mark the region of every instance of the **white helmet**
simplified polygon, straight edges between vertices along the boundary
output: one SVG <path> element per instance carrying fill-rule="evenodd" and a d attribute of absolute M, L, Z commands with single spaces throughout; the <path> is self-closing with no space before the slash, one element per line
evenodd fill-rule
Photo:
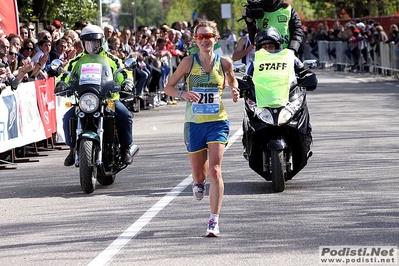
<path fill-rule="evenodd" d="M 102 46 L 104 42 L 104 33 L 102 28 L 96 25 L 86 25 L 82 30 L 81 35 L 80 37 L 83 42 L 83 46 L 84 46 L 86 52 L 90 54 L 94 54 L 100 52 Z"/>

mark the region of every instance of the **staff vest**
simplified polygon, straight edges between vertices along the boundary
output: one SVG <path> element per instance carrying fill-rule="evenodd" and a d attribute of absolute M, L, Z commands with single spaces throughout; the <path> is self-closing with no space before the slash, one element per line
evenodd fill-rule
<path fill-rule="evenodd" d="M 263 49 L 259 49 L 255 54 L 254 69 L 253 80 L 255 87 L 255 93 L 257 105 L 259 107 L 270 107 L 275 108 L 286 105 L 289 99 L 290 86 L 296 79 L 294 65 L 295 55 L 287 49 L 283 50 L 278 53 L 270 53 Z"/>
<path fill-rule="evenodd" d="M 266 29 L 271 26 L 275 27 L 279 32 L 282 37 L 283 41 L 282 47 L 283 49 L 288 47 L 290 40 L 289 22 L 291 18 L 291 6 L 288 6 L 284 8 L 283 7 L 273 12 L 264 12 L 264 16 L 260 19 L 256 19 L 256 22 L 258 26 L 261 31 Z"/>

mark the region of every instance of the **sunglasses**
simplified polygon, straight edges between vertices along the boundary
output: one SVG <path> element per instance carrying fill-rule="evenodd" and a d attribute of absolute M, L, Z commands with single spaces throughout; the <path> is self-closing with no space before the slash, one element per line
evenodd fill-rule
<path fill-rule="evenodd" d="M 17 54 L 16 52 L 9 52 L 9 55 L 14 56 L 18 55 Z"/>
<path fill-rule="evenodd" d="M 32 28 L 29 28 L 30 31 L 34 31 L 36 29 Z"/>
<path fill-rule="evenodd" d="M 25 47 L 24 49 L 28 51 L 33 51 L 33 48 L 29 47 Z"/>
<path fill-rule="evenodd" d="M 205 38 L 207 40 L 208 40 L 212 38 L 216 37 L 216 35 L 212 33 L 207 33 L 203 34 L 197 34 L 196 37 L 197 40 L 203 40 Z"/>

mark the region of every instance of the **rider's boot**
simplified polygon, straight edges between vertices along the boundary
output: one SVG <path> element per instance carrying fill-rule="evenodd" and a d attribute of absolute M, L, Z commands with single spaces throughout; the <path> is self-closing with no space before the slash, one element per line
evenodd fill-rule
<path fill-rule="evenodd" d="M 70 148 L 70 151 L 67 157 L 65 158 L 64 162 L 64 166 L 70 166 L 74 165 L 75 161 L 75 153 L 74 148 Z"/>

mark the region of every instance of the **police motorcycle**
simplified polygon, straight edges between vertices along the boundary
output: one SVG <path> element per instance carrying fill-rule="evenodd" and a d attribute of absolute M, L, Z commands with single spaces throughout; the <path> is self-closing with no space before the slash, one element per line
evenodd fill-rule
<path fill-rule="evenodd" d="M 99 184 L 107 186 L 113 184 L 117 173 L 129 166 L 123 161 L 122 153 L 116 129 L 115 112 L 115 107 L 114 102 L 110 100 L 111 93 L 120 92 L 122 87 L 115 81 L 118 74 L 125 69 L 131 69 L 135 64 L 134 59 L 130 58 L 125 61 L 125 67 L 118 69 L 112 76 L 112 69 L 105 58 L 97 54 L 87 54 L 81 58 L 81 64 L 76 64 L 73 70 L 69 72 L 62 68 L 62 63 L 58 58 L 51 62 L 51 68 L 55 71 L 70 74 L 70 79 L 68 84 L 60 82 L 57 83 L 57 87 L 62 87 L 54 92 L 56 96 L 74 96 L 74 102 L 67 102 L 66 105 L 75 109 L 76 117 L 70 120 L 69 125 L 72 139 L 75 144 L 75 166 L 79 168 L 80 182 L 83 192 L 90 194 L 95 190 L 96 180 Z M 136 144 L 130 147 L 130 153 L 133 157 L 138 154 L 139 149 Z"/>
<path fill-rule="evenodd" d="M 308 159 L 312 154 L 309 147 L 312 141 L 306 97 L 306 92 L 315 90 L 318 82 L 316 75 L 309 70 L 317 66 L 316 60 L 306 60 L 293 72 L 277 71 L 290 66 L 290 63 L 277 61 L 282 55 L 291 52 L 286 49 L 276 53 L 269 53 L 263 49 L 255 54 L 254 67 L 259 69 L 254 71 L 254 75 L 245 74 L 242 79 L 238 79 L 240 92 L 240 97 L 244 99 L 243 139 L 244 157 L 248 160 L 250 168 L 260 175 L 267 181 L 272 181 L 272 187 L 275 192 L 281 192 L 285 190 L 285 182 L 292 179 L 298 172 L 306 166 Z M 255 42 L 257 51 L 262 44 L 278 41 L 281 45 L 281 36 L 265 31 L 257 35 Z M 262 71 L 270 71 L 264 80 L 255 77 L 255 74 L 261 75 Z M 245 68 L 241 65 L 241 71 Z M 262 52 L 264 56 L 259 56 Z"/>

